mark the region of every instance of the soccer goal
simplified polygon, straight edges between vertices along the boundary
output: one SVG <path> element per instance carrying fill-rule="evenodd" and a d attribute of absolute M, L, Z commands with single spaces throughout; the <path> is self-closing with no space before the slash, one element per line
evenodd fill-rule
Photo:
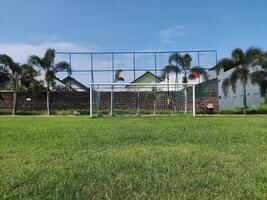
<path fill-rule="evenodd" d="M 92 83 L 90 86 L 90 117 L 105 115 L 115 116 L 124 115 L 165 115 L 186 114 L 195 116 L 195 85 L 190 83 L 185 84 L 165 83 Z"/>

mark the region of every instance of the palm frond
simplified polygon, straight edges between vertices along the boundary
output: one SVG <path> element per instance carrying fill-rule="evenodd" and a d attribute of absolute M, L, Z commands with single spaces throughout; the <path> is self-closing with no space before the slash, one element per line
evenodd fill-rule
<path fill-rule="evenodd" d="M 218 64 L 215 66 L 216 71 L 217 75 L 218 75 L 221 70 L 226 70 L 236 67 L 238 64 L 231 59 L 227 58 L 222 58 L 224 59 L 219 60 Z"/>
<path fill-rule="evenodd" d="M 32 86 L 36 83 L 35 76 L 37 75 L 37 71 L 30 65 L 26 64 L 22 64 L 20 68 L 21 68 L 20 78 L 21 86 L 22 88 L 26 88 L 29 92 L 30 91 Z"/>
<path fill-rule="evenodd" d="M 180 65 L 182 58 L 182 56 L 178 53 L 174 53 L 170 55 L 169 58 L 169 65 L 173 65 L 175 62 L 175 65 Z"/>
<path fill-rule="evenodd" d="M 117 81 L 124 81 L 124 78 L 123 77 L 119 77 L 118 76 Z"/>
<path fill-rule="evenodd" d="M 28 64 L 33 66 L 37 66 L 39 69 L 44 69 L 44 70 L 46 69 L 43 62 L 42 58 L 39 58 L 41 57 L 34 55 L 30 55 L 32 56 L 29 56 L 28 60 Z"/>
<path fill-rule="evenodd" d="M 245 54 L 241 48 L 236 48 L 232 51 L 231 56 L 232 60 L 235 62 L 239 62 L 243 60 L 244 60 L 245 56 Z"/>
<path fill-rule="evenodd" d="M 2 83 L 6 81 L 10 80 L 10 75 L 8 69 L 3 66 L 0 66 L 0 83 Z"/>
<path fill-rule="evenodd" d="M 32 66 L 27 64 L 24 64 L 20 66 L 21 70 L 21 74 L 26 74 L 32 76 L 32 77 L 37 75 L 38 73 Z"/>
<path fill-rule="evenodd" d="M 191 65 L 192 60 L 192 56 L 191 58 L 190 54 L 184 54 L 186 55 L 182 56 L 182 59 L 181 64 L 183 69 L 185 70 L 189 70 Z"/>
<path fill-rule="evenodd" d="M 264 81 L 266 81 L 267 77 L 267 71 L 261 70 L 260 71 L 256 71 L 250 74 L 251 83 L 254 84 L 252 85 L 258 84 Z"/>
<path fill-rule="evenodd" d="M 10 67 L 8 66 L 14 65 L 14 63 L 13 59 L 9 56 L 5 54 L 1 54 L 0 57 L 0 64 L 6 67 Z"/>
<path fill-rule="evenodd" d="M 195 66 L 191 68 L 190 71 L 191 74 L 188 76 L 192 77 L 191 76 L 193 72 L 198 72 L 200 76 L 201 75 L 202 76 L 205 81 L 206 81 L 210 78 L 209 77 L 207 70 L 205 68 L 197 66 Z"/>
<path fill-rule="evenodd" d="M 252 67 L 256 66 L 260 66 L 264 69 L 267 69 L 267 52 L 263 52 L 261 56 L 253 62 L 252 61 L 252 65 L 251 63 Z"/>
<path fill-rule="evenodd" d="M 232 87 L 232 90 L 235 94 L 236 92 L 236 87 L 237 83 L 240 78 L 241 74 L 240 73 L 241 69 L 240 68 L 236 68 L 232 73 L 229 78 L 230 82 L 230 86 Z"/>
<path fill-rule="evenodd" d="M 261 70 L 259 71 L 257 71 L 250 74 L 251 83 L 254 85 L 257 84 L 259 86 L 261 95 L 262 97 L 266 95 L 267 91 L 266 92 L 267 86 L 267 71 Z"/>
<path fill-rule="evenodd" d="M 174 65 L 173 65 L 169 64 L 171 65 L 167 65 L 163 68 L 162 72 L 162 76 L 161 74 L 162 78 L 166 78 L 167 74 L 173 73 L 177 74 L 180 73 L 181 70 L 180 70 L 178 66 Z"/>
<path fill-rule="evenodd" d="M 231 85 L 230 80 L 231 79 L 227 78 L 223 80 L 222 85 L 222 89 L 225 96 L 226 97 L 227 97 L 230 85 Z"/>
<path fill-rule="evenodd" d="M 43 64 L 48 68 L 52 67 L 52 66 L 54 62 L 55 55 L 55 51 L 54 49 L 50 49 L 50 48 L 46 50 L 44 57 L 42 60 L 43 60 Z"/>
<path fill-rule="evenodd" d="M 0 65 L 4 67 L 9 69 L 12 73 L 13 75 L 18 72 L 19 68 L 19 67 L 18 63 L 15 63 L 11 57 L 5 54 L 1 54 L 0 57 Z"/>
<path fill-rule="evenodd" d="M 260 59 L 264 53 L 262 49 L 253 47 L 251 47 L 247 49 L 245 53 L 246 59 L 246 63 L 249 65 L 256 61 Z"/>
<path fill-rule="evenodd" d="M 115 82 L 120 81 L 124 81 L 124 79 L 121 75 L 122 71 L 123 70 L 119 69 L 115 71 Z"/>
<path fill-rule="evenodd" d="M 55 73 L 60 72 L 71 72 L 71 68 L 69 63 L 65 61 L 61 61 L 61 62 L 56 63 L 54 67 L 53 66 L 53 70 Z"/>

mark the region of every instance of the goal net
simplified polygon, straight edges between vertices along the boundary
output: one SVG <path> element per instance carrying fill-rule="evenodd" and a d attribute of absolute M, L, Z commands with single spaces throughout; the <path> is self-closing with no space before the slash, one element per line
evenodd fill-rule
<path fill-rule="evenodd" d="M 90 117 L 96 116 L 107 115 L 115 116 L 122 115 L 149 115 L 188 114 L 195 116 L 195 84 L 153 83 L 94 83 L 90 85 Z"/>

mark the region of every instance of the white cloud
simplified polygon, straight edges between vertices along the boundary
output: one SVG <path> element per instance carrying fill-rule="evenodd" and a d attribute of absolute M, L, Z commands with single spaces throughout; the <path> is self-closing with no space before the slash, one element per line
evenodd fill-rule
<path fill-rule="evenodd" d="M 0 43 L 0 54 L 7 54 L 10 56 L 17 62 L 23 63 L 26 62 L 29 55 L 34 55 L 43 56 L 45 52 L 48 48 L 52 48 L 56 50 L 57 51 L 70 51 L 74 52 L 79 51 L 93 51 L 98 47 L 92 46 L 81 45 L 69 42 L 47 42 L 45 43 L 36 44 L 20 43 Z"/>
<path fill-rule="evenodd" d="M 27 58 L 31 55 L 37 55 L 42 57 L 48 48 L 52 48 L 57 51 L 78 52 L 92 52 L 104 50 L 101 47 L 93 45 L 81 45 L 76 43 L 68 42 L 61 42 L 43 41 L 38 44 L 34 43 L 0 43 L 0 54 L 7 54 L 13 58 L 16 62 L 23 63 L 27 62 Z M 77 70 L 85 70 L 90 69 L 90 56 L 87 54 L 80 55 L 72 54 L 72 69 Z M 133 54 L 122 54 L 120 55 L 115 55 L 115 68 L 124 70 L 125 69 L 133 69 Z M 140 53 L 136 53 L 136 66 L 142 69 L 150 67 L 152 72 L 154 65 L 154 54 Z M 93 63 L 94 65 L 94 69 L 100 69 L 107 70 L 112 68 L 112 64 L 111 55 L 94 55 Z M 112 82 L 112 72 L 95 72 L 95 82 Z M 90 72 L 73 72 L 73 76 L 78 80 L 87 85 L 89 84 L 90 80 Z M 129 82 L 133 81 L 133 72 L 122 71 L 124 72 L 122 74 L 125 79 L 125 82 Z M 58 54 L 56 57 L 56 62 L 66 60 L 68 63 L 69 59 L 69 55 L 64 55 Z M 59 78 L 63 78 L 68 74 L 64 73 L 59 73 L 58 76 Z M 146 49 L 142 51 L 156 51 L 153 49 Z M 136 72 L 136 77 L 140 75 L 140 74 L 145 72 Z M 43 39 L 48 37 L 46 35 Z M 40 39 L 42 38 L 40 35 Z M 159 59 L 158 62 L 159 65 Z"/>
<path fill-rule="evenodd" d="M 159 31 L 159 36 L 161 40 L 162 43 L 173 43 L 177 41 L 177 39 L 181 38 L 185 36 L 185 27 L 183 26 L 176 26 L 166 29 L 164 29 Z"/>

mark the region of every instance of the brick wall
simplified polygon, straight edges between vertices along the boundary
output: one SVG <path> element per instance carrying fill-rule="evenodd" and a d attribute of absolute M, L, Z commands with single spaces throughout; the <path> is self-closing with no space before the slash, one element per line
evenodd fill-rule
<path fill-rule="evenodd" d="M 114 107 L 119 109 L 123 109 L 136 108 L 139 103 L 139 109 L 153 109 L 155 100 L 156 99 L 157 104 L 157 108 L 165 109 L 169 107 L 174 107 L 178 105 L 183 108 L 184 101 L 182 93 L 178 95 L 172 92 L 169 93 L 165 92 L 160 92 L 156 94 L 151 92 L 139 92 L 139 94 L 136 92 L 114 92 L 113 102 Z M 50 105 L 52 109 L 89 109 L 90 101 L 90 96 L 89 92 L 51 92 Z M 46 92 L 35 93 L 23 92 L 17 92 L 17 109 L 26 110 L 37 110 L 46 109 Z M 94 93 L 94 102 L 97 102 L 98 109 L 109 109 L 111 100 L 110 96 L 110 92 L 102 92 L 100 93 Z M 0 109 L 12 109 L 13 92 L 0 92 Z M 213 103 L 215 110 L 217 107 L 217 99 L 215 93 L 212 93 L 207 97 L 196 100 L 196 108 L 199 109 L 204 108 L 209 103 Z M 192 109 L 192 98 L 188 96 L 188 110 Z"/>
<path fill-rule="evenodd" d="M 75 92 L 71 93 L 67 92 L 51 92 L 51 96 L 50 101 L 51 109 L 57 109 L 78 108 L 89 108 L 89 96 L 90 96 L 88 92 Z M 18 92 L 17 95 L 17 109 L 28 110 L 37 110 L 46 109 L 46 92 L 33 93 L 27 92 Z M 0 92 L 0 109 L 10 109 L 12 108 L 12 104 L 13 94 L 12 92 Z"/>

